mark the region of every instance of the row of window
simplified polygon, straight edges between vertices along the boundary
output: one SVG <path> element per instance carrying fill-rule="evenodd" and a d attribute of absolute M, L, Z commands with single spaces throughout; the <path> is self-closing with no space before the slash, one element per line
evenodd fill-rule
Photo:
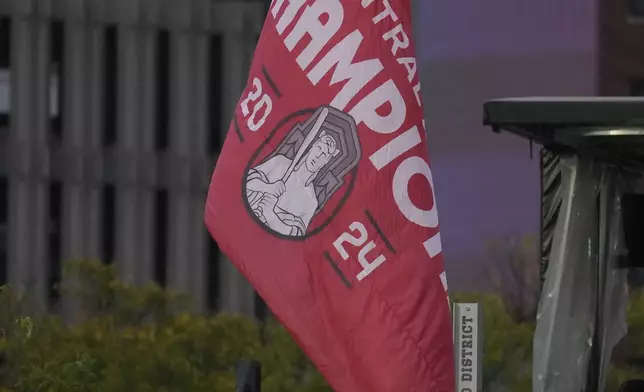
<path fill-rule="evenodd" d="M 119 46 L 118 31 L 115 26 L 106 26 L 104 32 L 103 59 L 104 63 L 102 79 L 104 119 L 102 123 L 102 143 L 106 148 L 118 142 L 118 109 L 119 81 L 118 67 Z M 169 129 L 171 56 L 170 33 L 162 30 L 156 36 L 155 87 L 155 146 L 157 150 L 167 149 L 169 142 Z M 223 101 L 221 83 L 223 76 L 222 60 L 223 42 L 221 35 L 211 35 L 209 39 L 208 56 L 209 79 L 208 84 L 208 128 L 207 152 L 213 154 L 219 153 L 222 143 L 222 114 L 221 109 Z M 49 183 L 47 247 L 49 262 L 46 280 L 50 286 L 49 299 L 53 306 L 58 299 L 58 294 L 54 287 L 61 279 L 63 186 L 59 181 Z M 55 88 L 50 104 L 51 121 L 50 132 L 55 141 L 64 137 L 64 115 L 63 108 L 65 53 L 65 27 L 62 21 L 53 21 L 50 26 L 50 48 L 49 59 Z M 164 286 L 167 278 L 168 210 L 169 201 L 167 190 L 157 189 L 154 199 L 153 279 Z M 102 190 L 101 221 L 101 258 L 109 264 L 115 258 L 117 221 L 117 192 L 113 185 L 105 185 Z M 9 183 L 6 178 L 0 176 L 0 285 L 7 283 L 7 236 Z M 219 304 L 219 264 L 220 252 L 215 241 L 208 240 L 207 302 L 209 309 L 217 309 Z M 11 18 L 0 16 L 0 71 L 7 75 L 11 68 Z M 2 110 L 2 102 L 0 102 L 0 129 L 9 125 L 10 113 Z M 261 298 L 256 297 L 257 317 L 264 318 L 267 312 L 266 307 Z M 5 86 L 6 100 L 10 96 Z M 3 97 L 0 90 L 0 101 Z"/>
<path fill-rule="evenodd" d="M 10 58 L 10 52 L 9 48 L 10 44 L 10 19 L 6 17 L 0 17 L 0 132 L 2 128 L 8 126 L 8 113 L 6 113 L 6 108 L 8 105 L 9 95 L 8 90 L 4 87 L 5 81 L 9 76 L 4 72 L 9 68 Z"/>
<path fill-rule="evenodd" d="M 114 145 L 118 139 L 117 125 L 118 109 L 118 35 L 116 26 L 106 26 L 104 37 L 104 59 L 103 92 L 104 116 L 102 141 L 104 146 Z M 156 36 L 157 56 L 155 67 L 156 115 L 155 147 L 159 150 L 167 149 L 169 142 L 168 132 L 170 95 L 169 87 L 171 50 L 168 31 L 159 31 Z M 208 114 L 209 131 L 208 152 L 213 154 L 218 152 L 221 146 L 221 120 L 222 40 L 220 36 L 212 35 L 209 44 L 209 66 L 210 74 L 208 90 L 209 109 Z M 49 296 L 51 301 L 57 301 L 58 294 L 53 288 L 61 277 L 62 184 L 58 182 L 51 182 L 49 188 L 47 247 L 50 262 L 47 280 L 50 288 Z M 57 109 L 51 114 L 50 133 L 57 141 L 64 137 L 63 106 L 65 54 L 65 29 L 62 21 L 53 21 L 50 26 L 50 48 L 49 59 L 56 83 L 56 90 L 53 99 Z M 154 280 L 164 286 L 166 279 L 168 233 L 168 192 L 160 188 L 155 195 L 154 250 Z M 116 209 L 116 192 L 114 186 L 106 185 L 102 193 L 102 258 L 107 262 L 111 262 L 115 256 L 117 220 Z M 0 176 L 0 285 L 7 282 L 7 259 L 8 183 L 6 178 Z M 219 251 L 214 241 L 209 241 L 208 301 L 211 308 L 216 308 L 219 288 L 218 267 Z M 7 77 L 11 67 L 11 18 L 0 16 L 0 69 Z M 0 111 L 0 127 L 8 127 L 10 113 Z M 1 87 L 0 100 L 9 98 L 7 85 Z"/>
<path fill-rule="evenodd" d="M 0 286 L 7 283 L 8 278 L 7 275 L 7 226 L 6 224 L 8 220 L 8 182 L 6 177 L 0 176 Z"/>
<path fill-rule="evenodd" d="M 60 296 L 54 288 L 61 278 L 62 264 L 62 246 L 63 189 L 62 184 L 56 180 L 49 183 L 48 196 L 47 254 L 49 259 L 47 281 L 49 289 L 49 300 L 53 306 Z M 167 277 L 167 264 L 169 219 L 168 215 L 169 207 L 168 192 L 163 189 L 158 189 L 155 194 L 154 202 L 153 243 L 153 278 L 159 285 L 165 286 Z M 110 264 L 115 258 L 117 220 L 116 202 L 117 196 L 115 187 L 111 185 L 107 185 L 102 188 L 101 225 L 101 259 Z M 0 177 L 0 286 L 7 283 L 8 279 L 7 241 L 8 223 L 9 199 L 9 184 L 6 177 Z M 218 309 L 219 284 L 220 252 L 215 242 L 209 239 L 207 252 L 207 304 L 210 309 Z M 208 235 L 204 229 L 204 236 Z"/>
<path fill-rule="evenodd" d="M 104 35 L 103 100 L 104 117 L 102 133 L 103 146 L 113 146 L 118 140 L 118 97 L 119 91 L 118 70 L 119 40 L 116 26 L 106 26 Z M 160 150 L 167 149 L 169 142 L 170 84 L 171 50 L 169 31 L 162 30 L 157 32 L 156 39 L 155 83 L 155 149 Z M 208 106 L 207 117 L 208 128 L 207 153 L 218 154 L 222 144 L 222 116 L 221 111 L 223 99 L 222 94 L 222 59 L 223 41 L 221 35 L 211 35 L 209 39 L 208 58 L 209 79 L 208 84 Z M 65 30 L 63 21 L 53 21 L 50 26 L 50 64 L 55 91 L 53 98 L 52 106 L 51 133 L 55 140 L 59 140 L 63 137 L 64 127 L 63 95 L 65 86 L 64 79 L 66 75 L 63 71 L 65 66 Z M 11 19 L 7 17 L 0 17 L 0 72 L 11 72 Z M 0 111 L 0 126 L 7 126 L 10 114 Z M 2 108 L 2 99 L 8 99 L 9 95 L 7 88 L 3 93 L 0 89 L 0 108 Z"/>

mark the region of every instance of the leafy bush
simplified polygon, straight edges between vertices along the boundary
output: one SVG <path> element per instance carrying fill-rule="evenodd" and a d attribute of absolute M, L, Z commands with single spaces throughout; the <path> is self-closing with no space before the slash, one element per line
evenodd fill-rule
<path fill-rule="evenodd" d="M 492 294 L 452 294 L 452 299 L 459 302 L 479 302 L 483 309 L 483 372 L 482 381 L 483 391 L 506 391 L 527 392 L 532 390 L 532 345 L 535 323 L 518 321 L 515 312 L 507 310 L 507 302 L 500 296 Z M 613 354 L 613 362 L 607 375 L 606 392 L 617 391 L 622 384 L 630 379 L 641 378 L 644 374 L 644 290 L 637 290 L 631 294 L 628 312 L 629 333 L 620 343 Z"/>
<path fill-rule="evenodd" d="M 535 236 L 525 236 L 521 237 L 509 236 L 491 240 L 487 245 L 488 261 L 482 265 L 482 272 L 491 286 L 493 292 L 499 294 L 512 318 L 518 322 L 527 322 L 535 320 L 540 290 L 540 264 L 537 241 Z"/>
<path fill-rule="evenodd" d="M 628 309 L 628 333 L 618 345 L 613 353 L 613 364 L 608 375 L 607 382 L 607 391 L 617 391 L 620 385 L 631 379 L 642 378 L 644 374 L 644 290 L 638 289 L 631 293 Z"/>
<path fill-rule="evenodd" d="M 21 392 L 130 391 L 134 392 L 179 391 L 235 391 L 234 367 L 237 360 L 243 358 L 260 360 L 265 374 L 264 391 L 323 392 L 330 390 L 286 332 L 274 322 L 267 323 L 263 334 L 267 344 L 261 345 L 259 327 L 252 319 L 224 314 L 206 317 L 179 311 L 186 306 L 183 296 L 161 290 L 158 286 L 135 287 L 127 285 L 116 279 L 113 269 L 96 262 L 69 263 L 66 270 L 67 281 L 83 282 L 62 288 L 63 292 L 76 298 L 80 309 L 78 322 L 68 326 L 58 317 L 41 312 L 26 312 L 31 306 L 19 295 L 6 288 L 0 290 L 0 327 L 4 332 L 0 340 L 0 353 L 4 361 L 0 365 L 0 391 Z"/>
<path fill-rule="evenodd" d="M 272 320 L 261 326 L 249 318 L 230 315 L 203 316 L 184 311 L 190 306 L 184 296 L 163 290 L 155 285 L 136 287 L 125 284 L 117 279 L 113 269 L 98 262 L 74 262 L 66 265 L 64 286 L 60 288 L 65 298 L 72 298 L 77 310 L 73 323 L 67 324 L 58 316 L 39 311 L 23 296 L 7 288 L 0 289 L 0 392 L 109 392 L 234 391 L 234 367 L 239 358 L 256 359 L 262 363 L 263 392 L 331 392 L 330 388 L 282 327 Z M 533 322 L 519 321 L 500 294 L 452 294 L 452 299 L 462 302 L 480 302 L 483 308 L 483 391 L 531 391 L 531 366 Z M 625 343 L 629 349 L 641 352 L 644 347 L 644 294 L 634 295 L 630 313 L 631 332 Z M 616 390 L 615 385 L 643 371 L 628 363 L 612 370 L 609 382 L 610 390 Z"/>

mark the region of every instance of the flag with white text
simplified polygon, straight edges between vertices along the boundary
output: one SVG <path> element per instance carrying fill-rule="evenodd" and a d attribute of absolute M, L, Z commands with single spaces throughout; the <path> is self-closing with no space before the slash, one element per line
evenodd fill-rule
<path fill-rule="evenodd" d="M 452 392 L 455 386 L 452 330 L 432 174 L 428 160 L 418 69 L 412 37 L 410 0 L 273 0 L 256 50 L 247 85 L 236 108 L 229 133 L 212 178 L 205 213 L 206 226 L 223 251 L 251 283 L 337 392 Z"/>

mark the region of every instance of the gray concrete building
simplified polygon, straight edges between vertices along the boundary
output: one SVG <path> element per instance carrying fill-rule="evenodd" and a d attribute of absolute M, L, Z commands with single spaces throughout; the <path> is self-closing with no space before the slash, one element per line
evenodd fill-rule
<path fill-rule="evenodd" d="M 598 46 L 599 90 L 602 95 L 644 96 L 644 0 L 629 0 L 621 1 L 599 0 Z"/>
<path fill-rule="evenodd" d="M 265 3 L 246 1 L 184 0 L 0 0 L 0 285 L 6 283 L 26 289 L 30 296 L 42 303 L 54 306 L 59 301 L 52 285 L 60 280 L 62 261 L 76 259 L 98 259 L 115 264 L 122 278 L 137 284 L 155 281 L 167 287 L 189 293 L 199 310 L 225 310 L 250 314 L 256 311 L 254 291 L 232 265 L 224 259 L 203 226 L 203 207 L 210 176 L 226 133 L 231 114 L 245 84 L 248 69 L 265 14 Z"/>

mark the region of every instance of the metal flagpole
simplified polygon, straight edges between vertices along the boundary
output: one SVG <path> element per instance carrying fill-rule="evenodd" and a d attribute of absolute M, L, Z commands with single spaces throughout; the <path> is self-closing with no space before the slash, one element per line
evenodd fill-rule
<path fill-rule="evenodd" d="M 261 370 L 260 363 L 256 361 L 245 360 L 241 360 L 237 363 L 236 372 L 236 392 L 261 392 Z"/>

